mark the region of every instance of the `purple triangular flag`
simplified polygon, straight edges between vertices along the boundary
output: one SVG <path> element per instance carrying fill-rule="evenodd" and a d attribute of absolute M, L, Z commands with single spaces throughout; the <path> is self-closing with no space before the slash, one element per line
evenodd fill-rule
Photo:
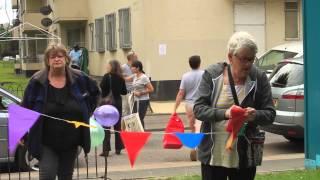
<path fill-rule="evenodd" d="M 177 136 L 184 146 L 186 146 L 192 149 L 196 148 L 199 145 L 203 138 L 204 134 L 202 133 L 175 133 L 176 137 Z"/>
<path fill-rule="evenodd" d="M 12 104 L 8 107 L 9 118 L 8 123 L 9 137 L 9 148 L 10 154 L 13 154 L 16 148 L 19 141 L 33 125 L 36 122 L 40 115 L 40 113 L 24 108 L 18 105 Z"/>

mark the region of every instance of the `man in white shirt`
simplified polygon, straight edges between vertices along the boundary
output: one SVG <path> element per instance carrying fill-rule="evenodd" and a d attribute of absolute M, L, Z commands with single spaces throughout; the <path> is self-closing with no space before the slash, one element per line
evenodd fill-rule
<path fill-rule="evenodd" d="M 132 71 L 131 70 L 131 66 L 132 62 L 138 59 L 136 53 L 132 51 L 130 51 L 127 55 L 127 63 L 126 63 L 121 66 L 122 70 L 122 73 L 125 80 L 127 91 L 128 92 L 127 95 L 123 96 L 122 101 L 122 107 L 123 115 L 129 115 L 132 107 L 129 107 L 133 105 L 133 101 L 131 105 L 129 100 L 132 90 L 133 92 L 133 88 L 132 83 L 134 75 Z"/>
<path fill-rule="evenodd" d="M 196 55 L 189 57 L 189 64 L 192 70 L 184 74 L 181 81 L 179 91 L 176 97 L 176 100 L 173 113 L 175 113 L 181 102 L 184 98 L 185 104 L 185 108 L 187 117 L 189 121 L 189 125 L 191 129 L 191 132 L 199 132 L 201 123 L 200 121 L 196 120 L 194 115 L 193 110 L 194 101 L 196 100 L 197 90 L 199 85 L 204 71 L 200 70 L 200 66 L 201 62 L 200 56 Z M 195 161 L 196 159 L 196 151 L 192 149 L 190 156 L 191 160 Z"/>

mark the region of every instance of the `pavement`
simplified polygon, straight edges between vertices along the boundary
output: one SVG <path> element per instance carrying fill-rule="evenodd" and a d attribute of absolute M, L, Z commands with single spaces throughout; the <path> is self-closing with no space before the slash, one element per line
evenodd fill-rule
<path fill-rule="evenodd" d="M 150 101 L 150 105 L 152 109 L 153 113 L 149 113 L 149 115 L 169 114 L 171 114 L 173 112 L 175 101 Z M 176 112 L 180 114 L 181 114 L 185 113 L 185 103 L 183 102 L 181 102 L 179 107 L 178 108 Z"/>

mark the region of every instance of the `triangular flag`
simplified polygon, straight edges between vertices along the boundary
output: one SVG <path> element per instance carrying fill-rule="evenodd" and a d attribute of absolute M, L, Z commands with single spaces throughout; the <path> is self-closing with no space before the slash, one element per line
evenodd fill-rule
<path fill-rule="evenodd" d="M 9 148 L 10 154 L 13 154 L 17 145 L 19 141 L 33 125 L 36 122 L 40 115 L 40 113 L 24 108 L 18 105 L 12 104 L 8 107 L 9 118 L 8 122 L 9 136 Z"/>
<path fill-rule="evenodd" d="M 175 134 L 180 140 L 183 144 L 183 145 L 193 149 L 197 147 L 201 142 L 203 138 L 204 134 L 202 133 L 175 133 Z"/>
<path fill-rule="evenodd" d="M 131 166 L 132 168 L 134 165 L 135 160 L 143 146 L 144 146 L 151 134 L 150 132 L 129 132 L 121 131 L 120 134 L 123 142 L 128 154 Z"/>

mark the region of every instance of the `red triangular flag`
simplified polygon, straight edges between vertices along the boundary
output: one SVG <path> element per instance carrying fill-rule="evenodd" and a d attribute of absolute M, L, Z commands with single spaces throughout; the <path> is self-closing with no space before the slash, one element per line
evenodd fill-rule
<path fill-rule="evenodd" d="M 121 131 L 120 133 L 122 140 L 122 141 L 127 151 L 129 158 L 131 166 L 132 167 L 133 167 L 135 160 L 138 155 L 139 151 L 140 151 L 147 141 L 151 134 L 150 132 L 129 132 Z"/>

